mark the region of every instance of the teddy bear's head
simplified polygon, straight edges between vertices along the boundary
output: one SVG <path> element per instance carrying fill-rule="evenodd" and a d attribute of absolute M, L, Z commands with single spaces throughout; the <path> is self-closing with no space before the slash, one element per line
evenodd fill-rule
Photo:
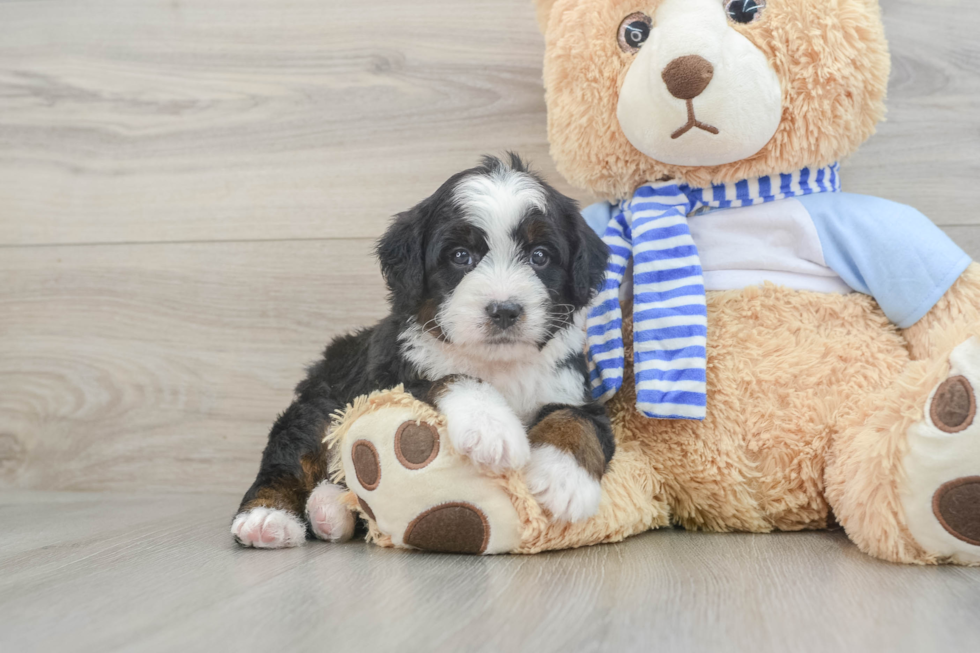
<path fill-rule="evenodd" d="M 558 169 L 572 183 L 610 200 L 628 197 L 638 185 L 670 177 L 697 186 L 826 165 L 852 153 L 871 134 L 882 115 L 890 61 L 877 0 L 536 0 L 540 24 L 547 40 L 544 73 L 549 119 L 549 139 Z"/>

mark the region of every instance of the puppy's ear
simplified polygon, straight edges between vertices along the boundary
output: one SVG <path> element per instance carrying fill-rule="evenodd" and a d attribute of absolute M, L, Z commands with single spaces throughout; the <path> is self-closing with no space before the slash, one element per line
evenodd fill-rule
<path fill-rule="evenodd" d="M 390 301 L 395 311 L 413 311 L 421 301 L 425 290 L 424 248 L 425 244 L 425 212 L 420 205 L 397 216 L 377 244 L 376 253 L 379 260 L 383 277 L 390 292 Z"/>
<path fill-rule="evenodd" d="M 575 305 L 579 307 L 587 305 L 592 298 L 594 293 L 598 292 L 603 283 L 609 255 L 609 248 L 595 232 L 588 225 L 575 206 L 575 213 L 572 220 L 575 225 L 576 247 L 573 257 L 572 279 L 574 285 L 572 294 Z"/>

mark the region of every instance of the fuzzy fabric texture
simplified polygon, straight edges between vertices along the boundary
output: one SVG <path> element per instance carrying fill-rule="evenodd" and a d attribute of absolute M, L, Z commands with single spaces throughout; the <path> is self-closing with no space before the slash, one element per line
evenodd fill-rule
<path fill-rule="evenodd" d="M 706 167 L 670 166 L 646 157 L 628 141 L 617 120 L 618 94 L 634 56 L 621 50 L 615 37 L 621 20 L 641 7 L 633 0 L 542 0 L 536 4 L 546 41 L 544 72 L 551 152 L 558 169 L 569 182 L 608 200 L 622 199 L 643 183 L 668 177 L 696 186 L 786 172 L 806 166 L 821 167 L 851 155 L 872 133 L 883 116 L 890 62 L 877 0 L 769 0 L 763 17 L 754 23 L 733 26 L 765 54 L 781 81 L 783 113 L 780 125 L 768 144 L 753 156 L 729 164 Z M 654 0 L 642 9 L 654 12 L 658 3 Z"/>
<path fill-rule="evenodd" d="M 669 505 L 673 521 L 691 529 L 760 532 L 825 528 L 829 510 L 824 495 L 824 460 L 835 435 L 841 430 L 840 415 L 867 396 L 891 385 L 909 358 L 902 339 L 870 298 L 858 295 L 825 295 L 768 286 L 708 294 L 708 418 L 702 423 L 671 421 L 652 423 L 634 410 L 627 383 L 608 408 L 614 417 L 614 431 L 624 439 L 641 442 L 658 477 L 663 479 L 664 501 Z"/>
<path fill-rule="evenodd" d="M 940 358 L 965 339 L 974 326 L 980 324 L 980 266 L 972 264 L 967 269 L 925 317 L 914 325 L 902 332 L 908 343 L 910 353 L 914 360 L 924 360 Z"/>

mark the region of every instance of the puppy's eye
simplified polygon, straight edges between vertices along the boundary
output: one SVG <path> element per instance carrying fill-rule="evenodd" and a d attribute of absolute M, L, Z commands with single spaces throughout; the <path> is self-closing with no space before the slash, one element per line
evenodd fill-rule
<path fill-rule="evenodd" d="M 542 268 L 548 265 L 550 261 L 550 256 L 546 250 L 542 248 L 536 248 L 531 252 L 530 259 L 531 265 L 538 268 Z"/>
<path fill-rule="evenodd" d="M 725 10 L 730 20 L 736 23 L 743 24 L 751 23 L 761 18 L 762 13 L 766 6 L 766 0 L 725 0 Z"/>
<path fill-rule="evenodd" d="M 450 259 L 453 264 L 459 267 L 471 267 L 474 263 L 474 257 L 469 250 L 462 248 L 457 248 L 450 253 Z"/>
<path fill-rule="evenodd" d="M 639 51 L 640 47 L 649 37 L 652 25 L 652 19 L 648 16 L 640 12 L 637 12 L 629 15 L 621 22 L 618 33 L 618 40 L 620 47 L 624 52 L 635 53 Z"/>

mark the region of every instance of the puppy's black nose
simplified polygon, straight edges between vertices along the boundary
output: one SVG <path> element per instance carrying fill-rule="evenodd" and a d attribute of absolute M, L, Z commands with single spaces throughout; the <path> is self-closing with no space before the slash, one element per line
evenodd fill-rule
<path fill-rule="evenodd" d="M 491 303 L 486 307 L 486 311 L 495 326 L 501 330 L 505 330 L 512 326 L 520 317 L 523 311 L 523 307 L 519 304 L 509 301 L 504 302 L 495 302 Z"/>

